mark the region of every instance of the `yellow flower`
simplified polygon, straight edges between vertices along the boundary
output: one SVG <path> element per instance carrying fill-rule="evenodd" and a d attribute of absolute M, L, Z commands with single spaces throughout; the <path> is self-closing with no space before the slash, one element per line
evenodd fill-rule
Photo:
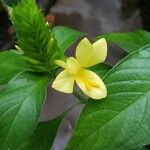
<path fill-rule="evenodd" d="M 90 70 L 84 69 L 92 66 L 105 61 L 107 54 L 107 44 L 105 39 L 103 38 L 99 40 L 92 44 L 91 44 L 87 38 L 84 38 L 78 45 L 76 49 L 76 58 L 72 57 L 69 57 L 66 61 L 66 62 L 60 60 L 56 60 L 55 63 L 65 69 L 65 70 L 60 73 L 56 78 L 52 85 L 53 88 L 59 91 L 66 93 L 72 93 L 73 91 L 74 81 L 76 81 L 76 82 L 83 92 L 88 96 L 94 99 L 100 99 L 106 97 L 107 93 L 107 89 L 106 89 L 105 85 L 99 76 Z"/>

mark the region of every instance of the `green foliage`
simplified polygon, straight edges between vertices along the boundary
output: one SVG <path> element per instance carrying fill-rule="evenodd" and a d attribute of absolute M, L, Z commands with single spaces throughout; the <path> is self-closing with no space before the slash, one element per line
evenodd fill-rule
<path fill-rule="evenodd" d="M 63 53 L 66 51 L 69 46 L 70 46 L 76 41 L 80 38 L 84 36 L 85 34 L 82 33 L 73 29 L 66 27 L 62 26 L 58 26 L 54 28 L 53 27 L 52 34 L 55 39 L 56 39 L 58 46 L 62 52 Z"/>
<path fill-rule="evenodd" d="M 63 118 L 64 118 L 64 114 L 52 120 L 45 122 L 40 122 L 37 126 L 33 134 L 27 142 L 23 144 L 19 150 L 49 150 L 52 146 L 60 124 Z"/>
<path fill-rule="evenodd" d="M 54 60 L 55 59 L 59 59 L 63 60 L 67 58 L 64 55 L 64 54 L 67 49 L 68 48 L 75 42 L 80 38 L 84 36 L 84 33 L 82 33 L 73 29 L 67 27 L 61 26 L 57 26 L 52 29 L 52 35 L 51 33 L 52 38 L 51 39 L 51 43 L 50 48 L 54 51 L 56 52 L 52 54 L 51 53 L 50 63 L 52 64 Z"/>
<path fill-rule="evenodd" d="M 4 52 L 1 52 L 0 55 L 0 84 L 4 84 L 8 82 L 12 77 L 21 72 L 28 71 L 32 71 L 31 66 L 18 54 L 14 52 L 16 51 L 8 51 Z"/>
<path fill-rule="evenodd" d="M 2 0 L 5 4 L 11 7 L 14 5 L 15 5 L 19 2 L 21 1 L 19 0 Z"/>
<path fill-rule="evenodd" d="M 33 132 L 38 121 L 38 120 L 43 103 L 45 98 L 45 94 L 48 81 L 48 77 L 41 75 L 37 75 L 29 73 L 22 73 L 17 75 L 9 81 L 9 82 L 0 92 L 0 149 L 3 150 L 15 150 L 25 141 L 30 137 Z"/>
<path fill-rule="evenodd" d="M 89 100 L 80 117 L 77 125 L 70 141 L 68 145 L 67 150 L 82 150 L 84 149 L 89 150 L 93 149 L 94 150 L 120 150 L 124 149 L 126 150 L 135 149 L 141 146 L 149 145 L 150 141 L 150 100 L 150 45 L 140 50 L 135 52 L 131 54 L 122 61 L 117 65 L 105 76 L 104 81 L 107 87 L 108 91 L 108 96 L 104 99 L 100 101 L 95 101 Z"/>
<path fill-rule="evenodd" d="M 8 51 L 0 53 L 0 150 L 48 150 L 52 145 L 63 116 L 63 114 L 53 120 L 38 123 L 40 112 L 44 103 L 47 86 L 50 79 L 55 76 L 57 66 L 54 63 L 54 59 L 65 59 L 65 51 L 75 42 L 85 34 L 67 27 L 60 26 L 50 29 L 46 24 L 44 17 L 34 1 L 36 0 L 22 0 L 20 3 L 19 0 L 3 0 L 9 6 L 15 5 L 13 7 L 12 19 L 17 36 L 17 45 L 19 46 L 21 53 L 16 51 Z M 97 39 L 104 37 L 107 41 L 112 42 L 131 54 L 129 55 L 113 68 L 105 64 L 99 64 L 89 68 L 91 70 L 98 74 L 102 78 L 103 78 L 108 90 L 108 95 L 105 99 L 98 101 L 89 100 L 83 110 L 71 139 L 66 149 L 71 150 L 129 150 L 134 149 L 144 150 L 143 146 L 150 144 L 150 108 L 150 50 L 150 33 L 145 31 L 134 31 L 136 32 L 118 33 L 110 33 L 97 37 Z M 74 92 L 79 98 L 81 98 L 80 94 Z"/>
<path fill-rule="evenodd" d="M 21 2 L 16 6 L 15 5 L 13 10 L 12 17 L 12 18 L 17 35 L 18 41 L 18 45 L 25 55 L 29 57 L 40 61 L 41 62 L 40 66 L 45 67 L 47 71 L 50 71 L 55 68 L 53 62 L 54 59 L 63 59 L 64 55 L 64 51 L 79 38 L 84 35 L 83 34 L 83 33 L 77 31 L 66 27 L 57 27 L 52 30 L 52 34 L 45 22 L 44 17 L 41 13 L 41 12 L 36 5 L 34 0 L 24 0 Z"/>
<path fill-rule="evenodd" d="M 131 150 L 149 150 L 143 147 L 139 148 L 133 149 Z"/>
<path fill-rule="evenodd" d="M 61 117 L 51 121 L 39 123 L 34 133 L 33 132 L 37 124 L 41 109 L 43 105 L 45 97 L 45 91 L 47 87 L 48 82 L 51 76 L 54 76 L 56 71 L 53 67 L 53 60 L 57 58 L 64 58 L 64 51 L 79 38 L 84 35 L 83 34 L 75 30 L 64 27 L 60 27 L 60 31 L 58 28 L 53 29 L 53 35 L 46 24 L 43 16 L 40 11 L 36 5 L 34 0 L 22 0 L 17 6 L 13 6 L 13 12 L 12 16 L 13 22 L 17 36 L 17 43 L 21 52 L 13 51 L 9 51 L 0 53 L 0 119 L 0 150 L 17 150 L 24 142 L 22 149 L 34 149 L 38 150 L 39 147 L 47 149 L 52 145 L 54 139 L 61 120 Z M 58 38 L 59 35 L 62 38 Z M 47 72 L 49 73 L 47 77 Z"/>
<path fill-rule="evenodd" d="M 94 66 L 93 66 L 89 68 L 90 70 L 94 72 L 102 78 L 105 76 L 112 67 L 106 64 L 99 64 Z"/>
<path fill-rule="evenodd" d="M 25 54 L 25 55 L 38 60 L 43 61 L 41 62 L 46 61 L 46 57 L 49 50 L 50 42 L 50 33 L 49 28 L 46 24 L 43 16 L 41 12 L 38 8 L 35 3 L 35 0 L 23 0 L 16 6 L 14 6 L 13 11 L 12 18 L 17 36 L 18 41 L 17 43 L 20 48 Z"/>
<path fill-rule="evenodd" d="M 132 32 L 116 33 L 109 33 L 105 35 L 97 36 L 97 40 L 101 38 L 105 38 L 108 42 L 111 42 L 117 45 L 123 49 L 127 52 L 130 53 L 137 50 L 146 45 L 150 44 L 150 33 L 146 31 L 139 30 L 139 31 Z"/>

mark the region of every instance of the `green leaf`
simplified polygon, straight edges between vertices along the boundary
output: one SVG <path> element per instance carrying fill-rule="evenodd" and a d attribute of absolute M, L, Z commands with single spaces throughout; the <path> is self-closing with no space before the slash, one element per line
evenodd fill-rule
<path fill-rule="evenodd" d="M 20 48 L 25 54 L 26 55 L 35 59 L 37 59 L 43 61 L 45 60 L 47 55 L 47 51 L 49 50 L 50 40 L 50 33 L 49 28 L 46 24 L 43 16 L 41 10 L 40 11 L 37 5 L 36 6 L 35 0 L 22 0 L 18 5 L 13 8 L 12 18 L 17 36 L 18 38 L 18 45 Z"/>
<path fill-rule="evenodd" d="M 40 122 L 37 126 L 33 134 L 27 142 L 21 146 L 22 147 L 18 149 L 20 150 L 48 150 L 52 147 L 53 143 L 54 140 L 56 135 L 61 122 L 64 117 L 64 115 L 60 115 L 60 116 L 52 120 L 45 122 Z"/>
<path fill-rule="evenodd" d="M 133 32 L 115 33 L 109 33 L 105 35 L 98 36 L 96 39 L 97 40 L 101 38 L 105 38 L 108 42 L 111 42 L 115 44 L 123 49 L 127 52 L 130 53 L 139 49 L 142 47 L 147 45 L 150 44 L 150 33 L 146 31 L 140 30 L 138 31 Z"/>
<path fill-rule="evenodd" d="M 14 5 L 15 5 L 19 2 L 21 1 L 19 0 L 2 0 L 5 4 L 11 7 Z"/>
<path fill-rule="evenodd" d="M 54 28 L 53 27 L 52 34 L 56 40 L 58 45 L 58 46 L 63 53 L 64 53 L 69 46 L 70 46 L 80 38 L 84 36 L 85 34 L 70 28 L 62 26 L 58 26 Z"/>
<path fill-rule="evenodd" d="M 89 69 L 94 72 L 102 78 L 105 76 L 112 67 L 106 64 L 98 64 L 96 65 L 89 68 Z"/>
<path fill-rule="evenodd" d="M 111 70 L 104 78 L 104 83 L 106 84 L 108 92 L 108 96 L 106 98 L 99 101 L 89 100 L 82 112 L 77 125 L 70 141 L 68 145 L 67 150 L 84 150 L 82 149 L 91 150 L 122 150 L 135 149 L 149 144 L 150 142 L 150 94 L 150 45 L 141 50 L 133 53 L 128 56 Z"/>
<path fill-rule="evenodd" d="M 23 60 L 21 56 L 17 54 L 13 51 L 8 51 L 4 52 L 1 52 L 0 55 L 0 84 L 5 84 L 7 82 L 14 76 L 20 72 L 26 71 L 30 71 L 33 69 L 31 69 L 29 64 L 24 60 Z"/>
<path fill-rule="evenodd" d="M 37 75 L 29 73 L 21 73 L 13 78 L 1 91 L 0 89 L 0 146 L 1 150 L 15 150 L 29 138 L 33 132 L 37 124 L 41 109 L 45 99 L 45 94 L 48 82 L 48 77 L 41 75 Z"/>
<path fill-rule="evenodd" d="M 147 148 L 141 147 L 142 148 L 131 149 L 134 150 L 149 150 Z"/>

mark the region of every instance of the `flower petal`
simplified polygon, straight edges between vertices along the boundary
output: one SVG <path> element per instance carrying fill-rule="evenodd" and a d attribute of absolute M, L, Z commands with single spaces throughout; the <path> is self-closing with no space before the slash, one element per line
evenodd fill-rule
<path fill-rule="evenodd" d="M 85 94 L 90 97 L 94 99 L 101 99 L 105 97 L 106 97 L 107 93 L 107 89 L 106 89 L 105 85 L 98 75 L 91 71 L 85 69 L 81 69 L 83 70 L 79 72 L 81 73 L 77 76 L 79 77 L 76 77 L 76 81 L 78 85 Z"/>
<path fill-rule="evenodd" d="M 90 60 L 89 61 L 86 65 L 86 67 L 89 67 L 100 63 L 105 61 L 107 54 L 107 43 L 105 39 L 103 38 L 99 40 L 94 43 L 93 44 L 93 55 L 92 55 Z"/>
<path fill-rule="evenodd" d="M 93 58 L 95 60 L 95 64 L 94 65 L 105 61 L 107 54 L 107 43 L 105 39 L 103 38 L 100 39 L 94 43 L 93 44 L 94 51 Z"/>
<path fill-rule="evenodd" d="M 59 67 L 60 66 L 65 69 L 67 68 L 67 64 L 63 61 L 59 60 L 55 60 L 55 65 L 56 63 Z"/>
<path fill-rule="evenodd" d="M 82 67 L 86 67 L 88 65 L 86 65 L 89 61 L 90 60 L 92 55 L 93 55 L 93 47 L 89 40 L 87 38 L 83 38 L 85 39 L 81 40 L 76 49 L 76 58 L 79 63 Z"/>
<path fill-rule="evenodd" d="M 77 74 L 77 73 L 80 69 L 81 68 L 78 62 L 75 58 L 71 57 L 70 56 L 67 60 L 67 67 L 71 75 L 72 74 L 73 75 Z"/>
<path fill-rule="evenodd" d="M 79 63 L 82 67 L 89 67 L 105 61 L 107 54 L 107 43 L 105 39 L 103 38 L 99 40 L 92 44 L 90 42 L 87 38 L 84 38 L 78 45 L 76 51 L 76 58 Z"/>
<path fill-rule="evenodd" d="M 66 93 L 72 93 L 73 92 L 74 80 L 74 76 L 70 75 L 69 71 L 67 70 L 65 70 L 61 72 L 56 78 L 52 85 L 53 88 L 59 91 Z"/>

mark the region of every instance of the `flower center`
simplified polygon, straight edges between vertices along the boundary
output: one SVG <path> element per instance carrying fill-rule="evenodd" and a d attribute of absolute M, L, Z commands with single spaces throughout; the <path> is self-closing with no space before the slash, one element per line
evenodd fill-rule
<path fill-rule="evenodd" d="M 91 90 L 93 88 L 99 88 L 100 86 L 100 85 L 94 82 L 90 82 L 88 81 L 85 85 L 88 90 Z"/>

